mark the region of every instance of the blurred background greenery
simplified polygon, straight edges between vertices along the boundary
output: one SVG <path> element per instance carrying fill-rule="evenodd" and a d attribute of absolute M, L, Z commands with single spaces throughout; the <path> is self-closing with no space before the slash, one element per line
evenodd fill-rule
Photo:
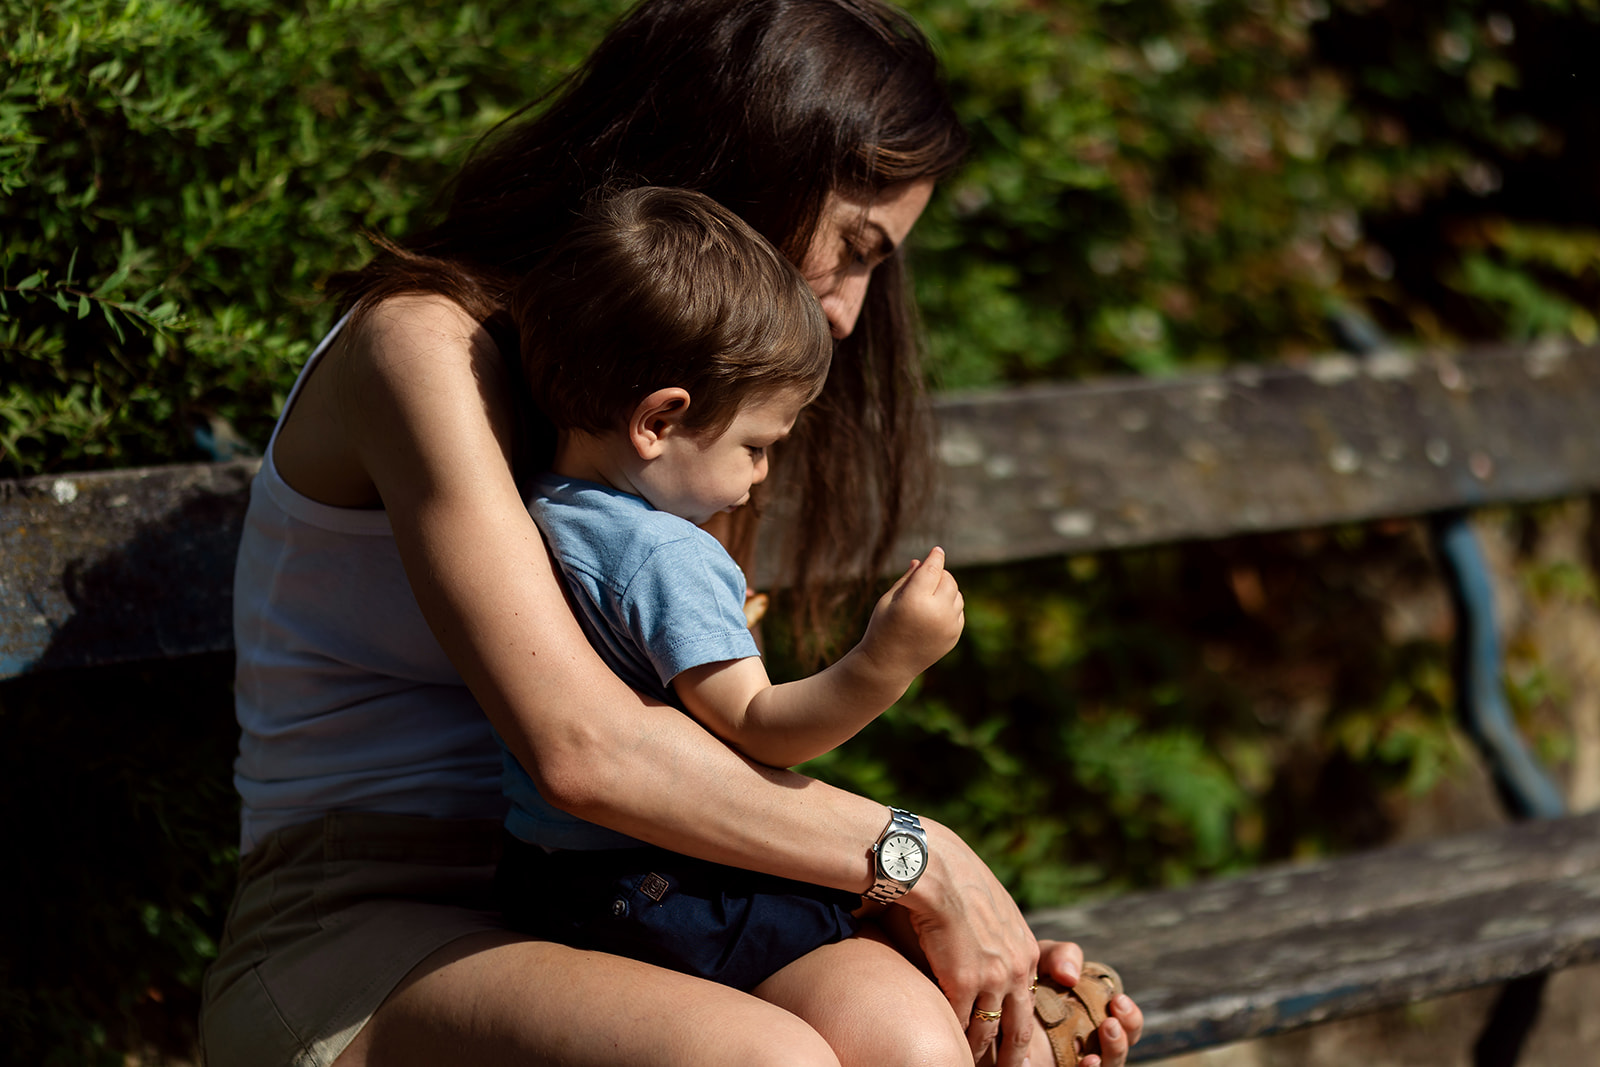
<path fill-rule="evenodd" d="M 1600 6 L 1595 0 L 910 0 L 944 57 L 975 147 L 967 169 L 941 189 L 911 249 L 937 386 L 954 389 L 1110 374 L 1163 374 L 1239 361 L 1294 360 L 1338 346 L 1365 319 L 1406 345 L 1596 337 L 1600 270 L 1600 108 L 1595 107 Z M 319 284 L 369 254 L 363 231 L 399 235 L 427 216 L 431 196 L 476 139 L 571 68 L 624 5 L 617 0 L 139 0 L 0 0 L 0 477 L 206 458 L 259 449 L 298 366 L 332 318 Z M 1028 906 L 1383 840 L 1396 797 L 1425 795 L 1464 761 L 1448 719 L 1447 635 L 1422 537 L 1401 524 L 1016 565 L 962 574 L 970 620 L 964 644 L 862 739 L 810 768 L 825 777 L 941 817 L 967 834 Z M 3 880 L 0 1021 L 16 1063 L 112 1063 L 186 1055 L 200 971 L 213 950 L 233 877 L 227 658 L 156 668 L 47 677 L 0 686 L 0 768 L 8 785 L 0 839 L 15 876 Z M 1523 564 L 1518 578 L 1531 601 L 1593 604 L 1591 570 L 1539 556 L 1543 512 L 1496 517 Z M 1512 702 L 1532 720 L 1564 695 L 1535 649 L 1512 645 Z M 1540 740 L 1557 762 L 1569 755 L 1553 727 Z"/>

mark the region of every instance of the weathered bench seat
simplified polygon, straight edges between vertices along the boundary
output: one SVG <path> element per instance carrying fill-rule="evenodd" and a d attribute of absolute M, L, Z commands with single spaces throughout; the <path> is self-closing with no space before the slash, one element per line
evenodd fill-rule
<path fill-rule="evenodd" d="M 1029 916 L 1040 936 L 1077 939 L 1092 958 L 1113 960 L 1144 1009 L 1149 1026 L 1137 1051 L 1141 1059 L 1258 1036 L 1600 959 L 1600 813 L 1528 822 L 1310 863 L 1274 867 L 1181 890 L 1138 893 L 1087 906 L 1047 910 Z"/>

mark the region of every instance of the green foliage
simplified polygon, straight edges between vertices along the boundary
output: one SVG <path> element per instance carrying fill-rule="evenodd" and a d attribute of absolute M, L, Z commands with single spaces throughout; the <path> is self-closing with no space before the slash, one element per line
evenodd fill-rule
<path fill-rule="evenodd" d="M 1410 597 L 1431 572 L 1419 536 L 1409 528 L 1391 534 L 1351 531 L 1337 537 L 1282 536 L 990 568 L 960 574 L 968 615 L 964 639 L 906 698 L 849 744 L 807 765 L 807 771 L 848 789 L 913 807 L 960 830 L 1025 906 L 1042 906 L 1131 887 L 1180 883 L 1278 858 L 1347 849 L 1380 841 L 1390 829 L 1392 800 L 1426 791 L 1459 766 L 1464 753 L 1450 724 L 1450 687 L 1444 648 L 1434 640 L 1391 634 L 1392 599 Z M 774 661 L 774 672 L 791 675 L 797 668 Z"/>
<path fill-rule="evenodd" d="M 1507 340 L 1525 341 L 1544 336 L 1570 335 L 1587 344 L 1600 339 L 1600 329 L 1593 311 L 1580 302 L 1584 296 L 1574 292 L 1600 280 L 1600 232 L 1588 230 L 1569 231 L 1552 227 L 1490 220 L 1479 225 L 1471 237 L 1462 241 L 1464 256 L 1459 266 L 1446 276 L 1446 282 L 1462 294 L 1490 306 L 1499 314 Z"/>
<path fill-rule="evenodd" d="M 973 162 L 938 201 L 918 236 L 918 289 L 941 382 L 954 387 L 1109 373 L 1167 373 L 1186 366 L 1287 357 L 1335 345 L 1323 316 L 1330 302 L 1366 308 L 1396 337 L 1430 342 L 1517 339 L 1552 334 L 1594 339 L 1597 283 L 1590 254 L 1600 233 L 1593 197 L 1593 117 L 1577 101 L 1594 98 L 1584 50 L 1600 42 L 1600 14 L 1590 6 L 1540 3 L 1263 3 L 1240 0 L 1083 0 L 1072 2 L 922 0 L 911 5 L 943 46 L 975 144 Z"/>
<path fill-rule="evenodd" d="M 910 0 L 908 5 L 945 53 L 958 106 L 975 139 L 969 166 L 940 194 L 916 238 L 919 285 L 939 381 L 960 386 L 1283 357 L 1331 345 L 1324 314 L 1331 302 L 1365 308 L 1402 340 L 1594 336 L 1600 222 L 1590 192 L 1600 172 L 1588 57 L 1600 43 L 1600 14 L 1591 5 L 1453 0 L 1449 4 L 1231 0 Z M 444 4 L 376 0 L 159 0 L 131 5 L 105 0 L 0 1 L 0 455 L 0 475 L 194 458 L 196 428 L 222 417 L 259 445 L 297 366 L 329 319 L 316 294 L 322 279 L 368 254 L 362 233 L 401 234 L 424 218 L 436 190 L 477 137 L 571 69 L 625 1 Z"/>
<path fill-rule="evenodd" d="M 219 414 L 259 443 L 297 367 L 329 319 L 316 297 L 321 279 L 367 255 L 363 232 L 398 233 L 417 225 L 437 188 L 474 140 L 573 64 L 621 4 L 460 5 L 324 0 L 286 6 L 250 0 L 162 0 L 134 5 L 105 0 L 0 1 L 0 182 L 6 205 L 0 224 L 0 473 L 192 459 L 194 430 Z"/>

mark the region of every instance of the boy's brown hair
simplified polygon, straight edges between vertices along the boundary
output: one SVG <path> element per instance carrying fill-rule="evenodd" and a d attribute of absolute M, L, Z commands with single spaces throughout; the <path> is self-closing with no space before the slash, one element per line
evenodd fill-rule
<path fill-rule="evenodd" d="M 703 194 L 675 188 L 640 187 L 597 199 L 515 291 L 510 308 L 520 334 L 524 371 L 534 401 L 558 429 L 602 433 L 617 430 L 637 403 L 659 388 L 682 387 L 692 397 L 682 423 L 690 433 L 718 435 L 731 423 L 741 404 L 791 390 L 813 399 L 824 385 L 831 359 L 832 341 L 824 312 L 799 272 L 744 221 Z"/>

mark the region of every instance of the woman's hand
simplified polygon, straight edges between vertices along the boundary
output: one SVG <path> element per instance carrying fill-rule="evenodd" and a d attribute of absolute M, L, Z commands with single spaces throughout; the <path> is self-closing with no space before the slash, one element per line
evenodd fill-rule
<path fill-rule="evenodd" d="M 1143 1026 L 1142 1012 L 1131 998 L 1125 993 L 1113 998 L 1107 1007 L 1109 1017 L 1099 1027 L 1099 1038 L 1102 1052 L 1099 1056 L 1089 1055 L 1080 1060 L 1079 1067 L 1124 1067 L 1129 1049 L 1140 1039 Z M 1081 973 L 1084 955 L 1078 945 L 1068 942 L 1040 941 L 1039 973 L 1050 977 L 1067 986 L 1075 985 Z"/>
<path fill-rule="evenodd" d="M 899 901 L 929 967 L 958 1018 L 964 1021 L 975 1059 L 995 1044 L 995 1067 L 1021 1067 L 1036 1028 L 1032 987 L 1036 975 L 1045 974 L 1066 985 L 1077 984 L 1084 958 L 1078 945 L 1066 942 L 1037 942 L 1016 904 L 983 862 L 958 836 L 934 820 L 922 819 L 930 844 L 930 865 L 917 885 Z M 1131 998 L 1121 994 L 1108 1005 L 1109 1017 L 1100 1027 L 1101 1055 L 1086 1057 L 1079 1067 L 1124 1067 L 1130 1047 L 1138 1040 L 1143 1028 L 1143 1014 Z"/>
<path fill-rule="evenodd" d="M 918 884 L 898 902 L 907 912 L 912 930 L 931 970 L 958 1018 L 964 1021 L 975 1058 L 993 1043 L 1003 1028 L 1006 1038 L 997 1049 L 997 1067 L 1021 1067 L 1034 1029 L 1033 997 L 1030 990 L 1039 961 L 1039 946 L 1016 904 L 987 867 L 957 835 L 932 820 L 922 819 L 929 840 L 930 864 Z"/>

